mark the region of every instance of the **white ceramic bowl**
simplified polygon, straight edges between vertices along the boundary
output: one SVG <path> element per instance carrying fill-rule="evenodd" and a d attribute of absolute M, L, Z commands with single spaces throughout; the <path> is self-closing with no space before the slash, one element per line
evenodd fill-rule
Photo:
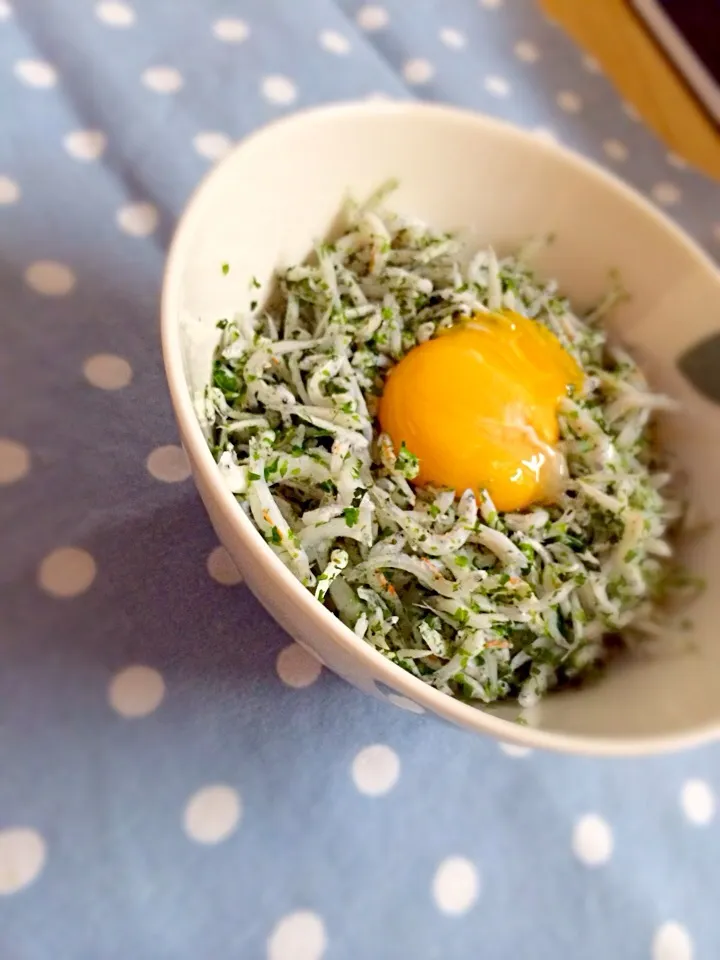
<path fill-rule="evenodd" d="M 330 668 L 361 689 L 413 712 L 431 712 L 463 727 L 520 744 L 590 754 L 618 755 L 661 751 L 710 739 L 720 732 L 720 529 L 712 529 L 693 550 L 690 563 L 709 580 L 709 588 L 693 608 L 694 630 L 682 636 L 668 634 L 613 669 L 601 683 L 583 690 L 552 695 L 538 709 L 537 726 L 523 727 L 509 721 L 507 709 L 488 712 L 451 699 L 404 672 L 360 640 L 298 583 L 262 540 L 222 482 L 195 415 L 192 398 L 208 381 L 217 320 L 249 306 L 249 278 L 257 276 L 266 290 L 276 267 L 300 261 L 309 253 L 313 239 L 325 236 L 348 190 L 362 198 L 391 175 L 401 183 L 392 202 L 399 211 L 421 217 L 440 229 L 461 228 L 476 244 L 491 242 L 502 252 L 512 250 L 529 237 L 552 232 L 557 238 L 542 256 L 541 273 L 556 277 L 578 305 L 590 305 L 606 290 L 609 270 L 618 267 L 633 298 L 616 311 L 612 321 L 622 338 L 637 351 L 656 385 L 683 401 L 684 412 L 667 435 L 688 473 L 696 516 L 712 521 L 720 485 L 720 409 L 693 387 L 677 368 L 678 358 L 716 330 L 720 303 L 720 274 L 693 242 L 638 194 L 590 162 L 500 122 L 458 110 L 433 105 L 363 103 L 331 106 L 290 116 L 247 138 L 203 181 L 180 222 L 167 263 L 162 306 L 163 349 L 168 380 L 181 435 L 201 495 L 216 530 L 253 592 L 286 630 Z"/>

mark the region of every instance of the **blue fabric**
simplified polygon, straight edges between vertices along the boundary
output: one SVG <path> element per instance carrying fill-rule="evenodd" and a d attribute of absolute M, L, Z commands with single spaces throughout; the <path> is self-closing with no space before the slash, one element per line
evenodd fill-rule
<path fill-rule="evenodd" d="M 163 260 L 177 215 L 223 141 L 194 139 L 211 131 L 235 139 L 287 110 L 333 99 L 383 94 L 455 102 L 539 128 L 609 166 L 662 203 L 710 251 L 720 249 L 717 185 L 684 168 L 626 111 L 608 82 L 530 0 L 389 0 L 370 12 L 354 0 L 122 0 L 0 0 L 0 530 L 0 955 L 15 960 L 263 960 L 462 960 L 473 957 L 687 960 L 717 957 L 720 848 L 713 798 L 720 780 L 718 748 L 644 761 L 600 762 L 546 755 L 509 756 L 498 745 L 365 697 L 324 671 L 314 683 L 311 668 L 248 592 L 223 565 L 210 527 L 180 458 L 158 350 L 157 303 Z M 181 86 L 172 93 L 150 88 L 178 86 L 177 75 L 143 74 L 158 65 L 179 71 Z M 103 139 L 67 136 L 92 129 Z"/>

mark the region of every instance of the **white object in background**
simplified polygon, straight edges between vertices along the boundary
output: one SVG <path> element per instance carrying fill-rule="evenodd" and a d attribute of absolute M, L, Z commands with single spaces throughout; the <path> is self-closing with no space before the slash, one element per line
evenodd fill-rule
<path fill-rule="evenodd" d="M 698 15 L 705 14 L 709 21 L 714 15 L 707 0 L 677 0 L 673 3 L 664 4 L 655 0 L 632 0 L 632 4 L 674 64 L 717 123 L 720 123 L 720 69 L 720 63 L 713 65 L 705 63 L 694 48 L 689 26 L 685 26 L 692 18 L 694 6 Z M 716 34 L 720 31 L 720 9 L 716 9 L 715 24 L 710 24 L 709 29 Z M 671 10 L 676 7 L 675 17 Z"/>

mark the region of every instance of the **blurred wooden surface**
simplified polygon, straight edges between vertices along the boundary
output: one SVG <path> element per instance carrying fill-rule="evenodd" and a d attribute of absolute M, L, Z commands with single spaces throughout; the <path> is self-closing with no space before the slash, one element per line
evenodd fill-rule
<path fill-rule="evenodd" d="M 538 0 L 546 13 L 560 24 L 590 53 L 599 61 L 608 77 L 612 79 L 624 98 L 631 103 L 672 150 L 702 170 L 720 180 L 720 134 L 656 46 L 652 38 L 625 0 Z"/>

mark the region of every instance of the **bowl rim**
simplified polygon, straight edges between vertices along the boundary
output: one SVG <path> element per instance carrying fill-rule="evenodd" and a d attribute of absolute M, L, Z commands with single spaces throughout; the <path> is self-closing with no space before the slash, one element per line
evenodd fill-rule
<path fill-rule="evenodd" d="M 174 410 L 190 460 L 227 522 L 233 527 L 251 559 L 275 587 L 283 591 L 311 625 L 386 684 L 417 705 L 463 727 L 523 747 L 590 756 L 617 757 L 657 754 L 696 746 L 720 737 L 720 722 L 711 722 L 674 734 L 646 734 L 629 737 L 604 737 L 548 731 L 502 719 L 442 693 L 394 664 L 361 639 L 334 614 L 315 599 L 265 543 L 224 482 L 202 432 L 185 379 L 178 323 L 180 282 L 183 262 L 206 204 L 227 165 L 231 165 L 239 154 L 257 141 L 296 127 L 350 118 L 366 119 L 386 115 L 410 114 L 420 119 L 439 120 L 496 133 L 556 156 L 643 211 L 662 230 L 671 235 L 720 287 L 720 273 L 704 250 L 677 224 L 649 202 L 643 195 L 597 163 L 558 143 L 551 142 L 508 122 L 463 108 L 422 102 L 366 100 L 339 102 L 292 112 L 261 127 L 239 141 L 227 156 L 206 174 L 191 195 L 176 226 L 164 269 L 161 300 L 161 340 L 166 377 Z"/>

